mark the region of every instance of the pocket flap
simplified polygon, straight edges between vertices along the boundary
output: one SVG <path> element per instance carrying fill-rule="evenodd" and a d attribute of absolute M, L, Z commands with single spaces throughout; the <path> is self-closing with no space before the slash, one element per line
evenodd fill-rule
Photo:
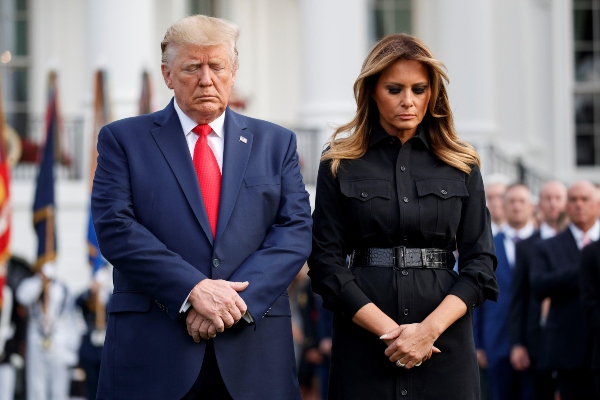
<path fill-rule="evenodd" d="M 444 199 L 451 197 L 468 197 L 468 191 L 464 182 L 460 180 L 437 178 L 420 179 L 416 181 L 417 192 L 419 196 L 424 196 L 432 194 Z"/>
<path fill-rule="evenodd" d="M 107 313 L 130 312 L 130 311 L 137 312 L 148 312 L 151 306 L 151 299 L 143 293 L 133 292 L 115 292 L 110 298 L 107 308 Z"/>
<path fill-rule="evenodd" d="M 291 316 L 291 313 L 289 297 L 287 294 L 281 294 L 276 300 L 269 309 L 265 316 Z"/>
<path fill-rule="evenodd" d="M 388 200 L 391 198 L 390 193 L 390 181 L 383 179 L 361 179 L 363 180 L 340 181 L 340 190 L 345 196 L 357 199 L 364 202 L 370 200 L 375 197 L 383 198 Z"/>
<path fill-rule="evenodd" d="M 274 176 L 266 176 L 252 177 L 248 177 L 244 178 L 245 186 L 247 187 L 263 185 L 279 185 L 280 183 L 280 175 L 276 175 Z"/>

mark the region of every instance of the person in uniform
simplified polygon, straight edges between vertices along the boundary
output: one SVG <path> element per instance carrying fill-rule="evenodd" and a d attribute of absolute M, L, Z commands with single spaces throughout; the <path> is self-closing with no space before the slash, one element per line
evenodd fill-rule
<path fill-rule="evenodd" d="M 29 320 L 27 331 L 27 345 L 25 365 L 26 370 L 27 400 L 65 400 L 69 397 L 70 381 L 70 368 L 76 365 L 81 332 L 76 321 L 73 296 L 65 284 L 56 279 L 56 268 L 53 262 L 47 262 L 42 267 L 39 272 L 28 278 L 23 279 L 16 291 L 16 298 L 19 303 L 28 308 Z"/>
<path fill-rule="evenodd" d="M 329 399 L 399 399 L 409 397 L 422 399 L 479 399 L 478 369 L 472 329 L 472 310 L 488 299 L 497 300 L 498 288 L 495 276 L 496 258 L 477 153 L 470 145 L 459 140 L 455 131 L 445 84 L 447 78 L 442 65 L 419 39 L 406 34 L 393 34 L 381 39 L 370 52 L 354 85 L 357 112 L 353 120 L 337 129 L 322 157 L 318 175 L 313 223 L 313 247 L 309 263 L 313 289 L 324 298 L 324 307 L 334 311 Z M 453 270 L 455 249 L 459 252 L 458 273 Z M 349 254 L 349 269 L 344 265 Z"/>

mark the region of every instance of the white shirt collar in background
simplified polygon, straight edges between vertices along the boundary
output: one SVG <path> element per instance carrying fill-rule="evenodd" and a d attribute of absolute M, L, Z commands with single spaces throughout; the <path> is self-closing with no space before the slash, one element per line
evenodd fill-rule
<path fill-rule="evenodd" d="M 577 247 L 581 250 L 583 247 L 583 240 L 584 232 L 578 228 L 572 223 L 570 223 L 569 228 L 575 239 L 577 244 Z M 600 237 L 600 223 L 597 219 L 594 224 L 587 232 L 588 236 L 592 242 L 594 241 L 598 241 Z"/>
<path fill-rule="evenodd" d="M 504 224 L 503 228 L 503 232 L 505 236 L 504 243 L 505 250 L 508 262 L 510 267 L 514 269 L 516 256 L 515 253 L 515 243 L 513 239 L 518 236 L 521 240 L 526 239 L 532 235 L 535 230 L 533 223 L 529 223 L 522 228 L 518 230 L 514 229 L 509 224 Z"/>
<path fill-rule="evenodd" d="M 550 227 L 547 223 L 543 222 L 540 225 L 540 235 L 541 239 L 547 239 L 556 236 L 557 232 L 554 228 Z"/>

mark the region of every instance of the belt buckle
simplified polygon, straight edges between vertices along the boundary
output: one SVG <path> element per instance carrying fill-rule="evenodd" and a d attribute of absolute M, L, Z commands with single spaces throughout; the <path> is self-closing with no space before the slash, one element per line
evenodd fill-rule
<path fill-rule="evenodd" d="M 435 256 L 434 252 L 430 249 L 421 249 L 422 263 L 424 268 L 441 268 L 445 265 L 445 260 L 435 260 Z M 443 257 L 439 257 L 444 259 L 443 254 L 443 253 L 435 252 L 438 253 Z"/>
<path fill-rule="evenodd" d="M 406 256 L 405 258 L 406 252 L 406 247 L 404 246 L 397 246 L 393 248 L 394 269 L 396 270 L 406 268 Z"/>

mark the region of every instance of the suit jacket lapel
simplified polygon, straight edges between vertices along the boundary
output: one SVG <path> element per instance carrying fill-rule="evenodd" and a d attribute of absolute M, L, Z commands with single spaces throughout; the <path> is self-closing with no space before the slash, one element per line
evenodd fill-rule
<path fill-rule="evenodd" d="M 220 201 L 216 235 L 217 242 L 223 233 L 232 214 L 245 173 L 252 147 L 253 135 L 247 128 L 239 116 L 227 107 L 224 128 L 225 133 L 224 138 L 224 150 Z"/>
<path fill-rule="evenodd" d="M 184 193 L 187 200 L 209 241 L 213 244 L 213 238 L 212 233 L 201 195 L 198 180 L 178 116 L 174 108 L 173 101 L 160 113 L 157 116 L 154 122 L 160 126 L 152 130 L 152 134 L 157 144 L 168 163 Z"/>
<path fill-rule="evenodd" d="M 567 250 L 570 256 L 573 257 L 579 257 L 581 252 L 577 246 L 577 242 L 575 238 L 572 233 L 571 229 L 568 226 L 565 232 L 567 249 Z"/>

